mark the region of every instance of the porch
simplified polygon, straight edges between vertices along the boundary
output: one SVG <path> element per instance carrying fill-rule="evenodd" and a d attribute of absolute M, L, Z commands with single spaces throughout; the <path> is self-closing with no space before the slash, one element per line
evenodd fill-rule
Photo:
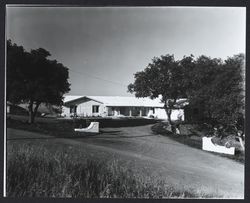
<path fill-rule="evenodd" d="M 108 116 L 134 116 L 143 117 L 153 115 L 155 111 L 155 109 L 151 107 L 124 107 L 120 106 L 122 107 L 107 107 L 108 112 Z"/>

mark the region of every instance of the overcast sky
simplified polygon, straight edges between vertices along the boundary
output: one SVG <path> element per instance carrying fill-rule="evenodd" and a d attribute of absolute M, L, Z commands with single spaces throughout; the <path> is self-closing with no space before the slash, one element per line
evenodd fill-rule
<path fill-rule="evenodd" d="M 23 46 L 27 51 L 41 47 L 46 49 L 52 54 L 51 58 L 59 61 L 69 68 L 71 91 L 67 94 L 74 95 L 92 95 L 133 96 L 127 92 L 127 85 L 133 81 L 133 74 L 144 69 L 154 56 L 158 56 L 168 54 L 174 54 L 176 59 L 181 59 L 184 55 L 188 55 L 192 54 L 196 57 L 202 54 L 213 57 L 218 57 L 225 59 L 229 56 L 240 53 L 245 53 L 245 39 L 246 13 L 245 8 L 183 7 L 154 7 L 149 8 L 145 7 L 129 8 L 78 8 L 54 7 L 50 8 L 46 7 L 7 7 L 7 39 L 10 39 L 17 44 Z"/>

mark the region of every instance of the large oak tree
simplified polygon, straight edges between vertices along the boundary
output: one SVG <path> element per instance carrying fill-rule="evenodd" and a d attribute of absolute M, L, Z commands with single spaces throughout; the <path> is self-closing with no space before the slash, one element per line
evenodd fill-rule
<path fill-rule="evenodd" d="M 29 52 L 25 51 L 23 47 L 15 44 L 8 40 L 7 43 L 7 101 L 9 101 L 16 104 L 21 103 L 28 103 L 29 115 L 29 122 L 33 124 L 39 105 L 42 103 L 49 104 L 58 105 L 62 104 L 63 94 L 70 90 L 68 80 L 68 70 L 63 64 L 59 63 L 55 60 L 49 60 L 50 53 L 46 50 L 42 48 L 36 49 Z"/>
<path fill-rule="evenodd" d="M 154 57 L 151 64 L 150 62 L 147 67 L 142 71 L 138 72 L 134 74 L 135 82 L 128 85 L 128 91 L 135 94 L 136 97 L 145 97 L 156 98 L 160 96 L 162 101 L 164 105 L 164 108 L 168 117 L 168 120 L 171 125 L 173 124 L 171 118 L 172 111 L 177 104 L 178 99 L 185 98 L 187 90 L 188 85 L 187 76 L 187 71 L 188 71 L 187 67 L 191 69 L 192 67 L 192 62 L 193 58 L 192 56 L 188 57 L 184 57 L 181 63 L 175 60 L 173 55 L 167 55 L 159 57 Z"/>
<path fill-rule="evenodd" d="M 152 62 L 142 71 L 135 73 L 134 77 L 135 79 L 134 83 L 130 84 L 128 87 L 129 92 L 134 93 L 136 97 L 148 97 L 155 98 L 162 94 L 162 99 L 170 124 L 172 124 L 171 117 L 171 112 L 175 105 L 178 99 L 184 97 L 188 99 L 190 108 L 197 107 L 201 108 L 205 119 L 212 124 L 219 124 L 223 125 L 225 129 L 232 126 L 244 132 L 245 104 L 245 77 L 244 73 L 245 67 L 245 59 L 243 54 L 238 54 L 224 61 L 219 58 L 211 58 L 203 55 L 195 59 L 192 55 L 187 57 L 185 55 L 182 60 L 176 61 L 173 55 L 167 55 L 153 58 Z"/>

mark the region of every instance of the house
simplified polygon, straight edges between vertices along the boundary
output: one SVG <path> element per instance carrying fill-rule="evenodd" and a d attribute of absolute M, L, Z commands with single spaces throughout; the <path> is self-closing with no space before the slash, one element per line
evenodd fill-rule
<path fill-rule="evenodd" d="M 152 117 L 162 119 L 167 119 L 166 113 L 163 107 L 163 104 L 159 98 L 154 99 L 146 98 L 125 97 L 121 96 L 65 96 L 64 100 L 64 104 L 62 108 L 62 116 L 67 117 L 73 116 L 73 115 L 81 117 L 121 117 L 125 116 L 130 117 L 134 116 L 139 117 Z M 171 117 L 173 121 L 179 119 L 184 120 L 184 113 L 183 106 L 185 99 L 181 99 L 177 102 L 181 105 L 177 105 L 175 109 L 172 110 L 172 114 Z"/>

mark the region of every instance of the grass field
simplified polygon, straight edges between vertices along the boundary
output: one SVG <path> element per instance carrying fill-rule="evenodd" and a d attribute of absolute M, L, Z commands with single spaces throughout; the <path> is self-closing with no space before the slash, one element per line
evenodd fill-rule
<path fill-rule="evenodd" d="M 77 136 L 78 134 L 74 130 L 74 128 L 84 128 L 88 126 L 92 122 L 98 121 L 100 128 L 105 128 L 110 127 L 115 128 L 131 126 L 140 126 L 150 124 L 154 124 L 160 121 L 159 120 L 131 117 L 133 118 L 121 118 L 117 119 L 107 118 L 101 118 L 95 117 L 97 118 L 75 119 L 63 119 L 47 118 L 37 117 L 36 123 L 30 124 L 28 122 L 28 117 L 26 116 L 8 115 L 7 120 L 7 127 L 17 129 L 27 130 L 27 131 L 44 133 L 49 135 L 62 137 Z"/>
<path fill-rule="evenodd" d="M 55 148 L 44 145 L 39 146 L 30 144 L 20 144 L 16 142 L 8 145 L 7 180 L 7 197 L 64 197 L 93 198 L 209 198 L 218 197 L 218 194 L 210 195 L 202 193 L 197 190 L 188 189 L 178 190 L 174 187 L 168 184 L 167 180 L 157 177 L 146 176 L 142 174 L 137 174 L 130 170 L 121 166 L 123 165 L 116 160 L 106 162 L 89 160 L 79 149 L 75 148 L 74 149 L 63 146 Z"/>
<path fill-rule="evenodd" d="M 201 134 L 205 135 L 204 134 L 203 132 L 199 132 L 199 134 L 193 135 L 195 134 L 187 135 L 183 134 L 179 135 L 176 134 L 174 135 L 165 128 L 166 124 L 162 123 L 157 123 L 151 128 L 154 133 L 160 134 L 168 137 L 176 141 L 195 148 L 200 149 L 202 148 L 202 138 Z M 235 154 L 234 156 L 225 154 L 221 154 L 213 152 L 209 152 L 215 154 L 217 154 L 216 155 L 229 158 L 241 163 L 245 163 L 245 154 L 242 150 L 240 145 L 238 142 L 238 144 L 235 148 Z M 184 127 L 186 126 L 184 125 L 183 125 Z"/>
<path fill-rule="evenodd" d="M 104 128 L 101 134 L 94 136 L 80 137 L 73 134 L 73 123 L 64 120 L 59 122 L 55 119 L 42 119 L 32 125 L 20 120 L 11 119 L 7 121 L 7 196 L 12 197 L 53 197 L 110 198 L 219 198 L 242 197 L 242 165 L 232 161 L 177 143 L 164 136 L 154 134 L 151 130 L 151 125 L 131 127 L 111 128 Z M 226 167 L 228 173 L 223 172 Z M 229 173 L 231 177 L 227 178 Z"/>

